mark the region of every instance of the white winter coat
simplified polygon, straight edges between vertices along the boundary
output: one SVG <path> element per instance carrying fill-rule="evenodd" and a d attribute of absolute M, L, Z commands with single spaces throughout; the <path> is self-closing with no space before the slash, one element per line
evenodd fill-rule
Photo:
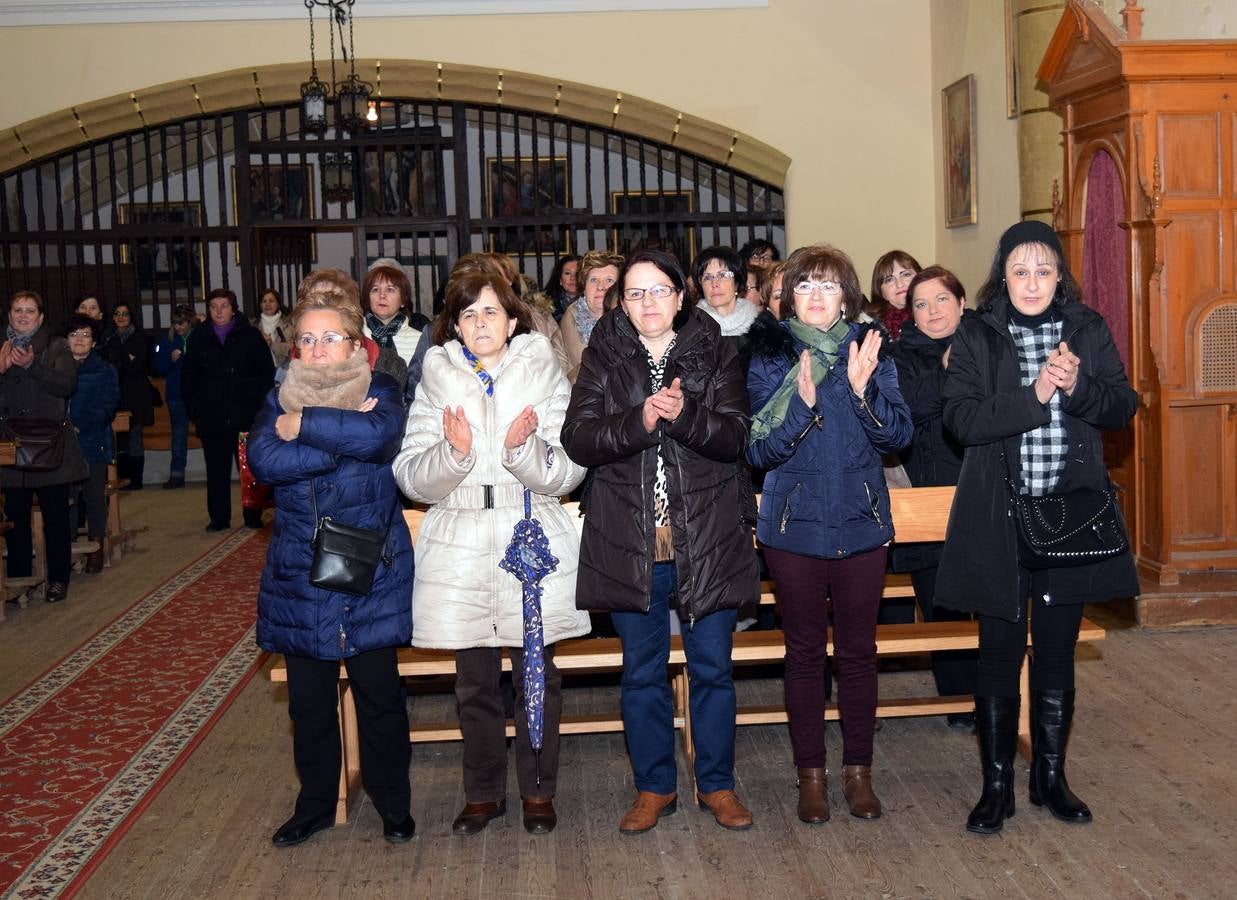
<path fill-rule="evenodd" d="M 393 336 L 394 349 L 406 364 L 410 363 L 416 349 L 421 336 L 421 331 L 405 321 Z M 367 323 L 363 328 L 364 336 L 372 338 L 372 333 Z"/>
<path fill-rule="evenodd" d="M 489 397 L 455 339 L 428 351 L 400 451 L 392 465 L 397 484 L 411 499 L 431 505 L 416 540 L 412 645 L 456 649 L 476 647 L 521 646 L 523 639 L 522 587 L 514 576 L 498 567 L 517 523 L 523 516 L 523 488 L 531 489 L 533 515 L 540 521 L 559 567 L 543 580 L 542 610 L 546 645 L 590 631 L 589 615 L 574 608 L 580 534 L 558 499 L 579 484 L 586 471 L 571 461 L 560 445 L 560 433 L 571 390 L 543 334 L 515 335 L 502 362 L 493 373 L 494 393 Z M 457 464 L 444 437 L 442 419 L 446 405 L 463 408 L 473 433 L 470 457 Z M 509 462 L 503 444 L 511 421 L 530 404 L 538 415 L 538 429 Z M 484 508 L 484 485 L 493 485 L 493 509 Z"/>

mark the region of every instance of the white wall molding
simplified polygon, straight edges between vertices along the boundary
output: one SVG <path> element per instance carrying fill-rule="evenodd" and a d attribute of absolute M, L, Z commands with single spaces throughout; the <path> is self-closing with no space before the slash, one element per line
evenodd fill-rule
<path fill-rule="evenodd" d="M 301 0 L 36 0 L 0 0 L 0 27 L 161 22 L 279 20 L 305 18 L 306 10 Z M 770 0 L 358 0 L 353 10 L 355 18 L 569 13 L 766 8 Z"/>

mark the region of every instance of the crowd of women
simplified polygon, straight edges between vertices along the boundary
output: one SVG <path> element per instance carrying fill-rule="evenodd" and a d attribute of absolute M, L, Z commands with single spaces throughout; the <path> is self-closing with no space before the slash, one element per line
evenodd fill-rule
<path fill-rule="evenodd" d="M 168 360 L 181 363 L 183 410 L 223 465 L 242 430 L 254 476 L 274 488 L 277 513 L 259 598 L 258 643 L 287 657 L 294 755 L 301 786 L 293 816 L 273 835 L 276 846 L 295 845 L 334 823 L 340 767 L 336 682 L 343 659 L 356 700 L 363 780 L 392 842 L 411 839 L 408 714 L 395 649 L 408 644 L 455 651 L 465 803 L 451 829 L 473 835 L 506 813 L 509 698 L 503 697 L 503 651 L 509 655 L 516 713 L 515 762 L 524 828 L 537 835 L 555 829 L 562 692 L 554 644 L 590 633 L 590 614 L 606 613 L 622 644 L 621 707 L 636 796 L 618 826 L 623 835 L 645 833 L 678 807 L 672 696 L 666 676 L 671 631 L 681 633 L 689 680 L 697 804 L 727 829 L 748 829 L 754 818 L 735 792 L 735 697 L 731 659 L 733 634 L 758 594 L 762 566 L 774 580 L 785 639 L 785 698 L 802 822 L 829 820 L 824 717 L 831 631 L 841 728 L 841 788 L 850 814 L 869 820 L 883 815 L 872 774 L 877 684 L 876 633 L 886 570 L 909 571 L 925 619 L 978 617 L 978 657 L 935 656 L 932 669 L 941 694 L 973 693 L 983 786 L 966 828 L 992 834 L 1014 813 L 1013 768 L 1020 703 L 1018 675 L 1030 625 L 1035 647 L 1030 686 L 1033 751 L 1029 799 L 1067 822 L 1089 822 L 1091 811 L 1070 789 L 1063 771 L 1074 706 L 1073 656 L 1084 602 L 1137 594 L 1129 548 L 1081 565 L 1041 565 L 1024 556 L 1010 503 L 1078 489 L 1108 490 L 1099 432 L 1126 426 L 1136 404 L 1104 319 L 1084 305 L 1054 231 L 1026 221 L 1003 234 L 973 312 L 955 275 L 895 250 L 877 260 L 867 298 L 850 257 L 828 244 L 800 247 L 783 262 L 768 241 L 702 250 L 687 271 L 662 251 L 564 257 L 541 292 L 504 256 L 472 253 L 456 262 L 432 323 L 412 314 L 407 279 L 392 260 L 374 268 L 361 287 L 336 269 L 307 275 L 287 317 L 276 299 L 254 328 L 240 324 L 233 294 L 214 292 L 208 322 L 169 336 Z M 89 326 L 75 318 L 68 348 L 43 335 L 37 297 L 14 297 L 7 343 L 0 350 L 0 413 L 63 402 L 85 378 Z M 895 546 L 886 471 L 899 462 L 913 485 L 958 485 L 944 545 Z M 244 397 L 222 392 L 230 340 L 248 332 L 270 348 Z M 44 484 L 4 471 L 6 503 L 15 522 Z M 414 550 L 403 522 L 401 495 L 428 508 Z M 212 494 L 211 527 L 229 524 L 222 496 Z M 355 553 L 351 570 L 330 567 L 331 553 Z M 580 499 L 582 532 L 561 501 Z M 82 477 L 74 456 L 63 480 Z M 329 542 L 342 528 L 351 550 Z M 277 385 L 260 397 L 277 364 Z"/>

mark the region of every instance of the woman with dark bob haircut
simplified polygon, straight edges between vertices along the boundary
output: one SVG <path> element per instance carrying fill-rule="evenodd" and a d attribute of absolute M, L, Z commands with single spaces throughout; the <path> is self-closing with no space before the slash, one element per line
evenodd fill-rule
<path fill-rule="evenodd" d="M 741 523 L 738 466 L 747 440 L 748 404 L 736 351 L 707 314 L 690 304 L 685 277 L 674 258 L 659 251 L 640 251 L 627 260 L 619 277 L 620 307 L 601 317 L 585 350 L 563 429 L 563 446 L 576 462 L 593 468 L 593 481 L 585 519 L 576 596 L 581 608 L 609 610 L 623 647 L 622 715 L 638 796 L 618 827 L 624 835 L 652 830 L 660 817 L 676 811 L 677 798 L 672 697 L 666 677 L 670 638 L 669 609 L 677 609 L 688 665 L 696 756 L 697 801 L 726 829 L 749 829 L 753 818 L 734 793 L 735 699 L 730 655 L 737 608 L 757 593 L 757 568 L 749 530 Z"/>
<path fill-rule="evenodd" d="M 978 317 L 962 321 L 953 337 L 944 389 L 943 424 L 966 450 L 935 587 L 937 604 L 979 615 L 979 653 L 976 713 L 984 791 L 967 820 L 967 830 L 986 834 L 1000 831 L 1005 818 L 1014 815 L 1013 772 L 1020 703 L 1020 668 L 1026 653 L 1028 618 L 1034 647 L 1030 673 L 1032 749 L 1029 800 L 1066 822 L 1090 822 L 1092 812 L 1069 788 L 1064 771 L 1066 747 L 1075 708 L 1074 655 L 1084 603 L 1138 595 L 1139 584 L 1130 552 L 1073 567 L 1028 568 L 1020 554 L 1016 523 L 1007 502 L 1011 488 L 1034 497 L 1081 489 L 1108 490 L 1111 484 L 1104 461 L 1101 431 L 1124 429 L 1137 409 L 1137 400 L 1103 316 L 1084 305 L 1055 231 L 1043 222 L 1023 221 L 1009 228 L 1000 239 L 988 278 L 979 291 Z"/>
<path fill-rule="evenodd" d="M 888 331 L 892 340 L 898 340 L 903 323 L 910 319 L 910 312 L 907 302 L 907 289 L 912 278 L 922 268 L 915 258 L 904 251 L 896 249 L 884 254 L 878 259 L 873 268 L 867 313 L 875 319 L 881 322 Z"/>
<path fill-rule="evenodd" d="M 777 587 L 786 644 L 784 683 L 791 741 L 799 786 L 798 817 L 809 825 L 829 820 L 824 737 L 826 646 L 829 628 L 828 601 L 832 597 L 833 629 L 843 741 L 843 793 L 853 817 L 878 818 L 883 810 L 871 784 L 877 684 L 875 635 L 892 526 L 881 457 L 911 442 L 911 416 L 900 391 L 893 362 L 880 354 L 882 335 L 874 325 L 857 323 L 863 300 L 854 266 L 846 254 L 823 243 L 794 251 L 784 266 L 781 323 L 764 319 L 751 336 L 752 360 L 747 379 L 753 414 L 747 460 L 766 472 L 756 532 Z"/>
<path fill-rule="evenodd" d="M 558 567 L 541 581 L 545 692 L 540 699 L 544 717 L 540 759 L 534 751 L 523 712 L 516 716 L 516 767 L 526 830 L 537 835 L 554 830 L 562 681 L 554 662 L 554 644 L 590 631 L 588 614 L 575 609 L 575 576 L 579 542 L 576 527 L 559 500 L 579 484 L 585 473 L 562 449 L 559 435 L 571 389 L 544 335 L 530 329 L 529 310 L 498 271 L 465 269 L 448 280 L 444 308 L 434 324 L 435 346 L 427 354 L 400 451 L 393 464 L 397 485 L 413 500 L 432 505 L 419 532 L 413 598 L 414 615 L 413 646 L 455 650 L 457 676 L 455 686 L 462 735 L 465 804 L 451 827 L 456 835 L 473 835 L 505 814 L 508 769 L 504 705 L 500 684 L 504 647 L 511 661 L 518 710 L 524 705 L 524 620 L 521 582 L 499 566 L 518 522 L 531 510 L 543 528 Z"/>

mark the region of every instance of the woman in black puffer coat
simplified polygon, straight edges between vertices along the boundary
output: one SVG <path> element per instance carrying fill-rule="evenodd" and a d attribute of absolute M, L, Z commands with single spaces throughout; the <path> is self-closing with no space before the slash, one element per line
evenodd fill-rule
<path fill-rule="evenodd" d="M 112 313 L 114 328 L 104 339 L 99 354 L 116 369 L 120 380 L 121 402 L 120 409 L 129 411 L 131 415 L 127 437 L 118 454 L 117 465 L 119 477 L 128 481 L 127 490 L 141 490 L 144 471 L 144 429 L 154 424 L 152 386 L 148 378 L 148 340 L 144 332 L 137 326 L 135 308 L 122 301 L 117 303 Z"/>
<path fill-rule="evenodd" d="M 943 412 L 945 426 L 966 450 L 938 574 L 936 603 L 980 615 L 980 640 L 976 713 L 983 770 L 984 793 L 968 819 L 968 831 L 995 833 L 1014 811 L 1012 770 L 1020 702 L 1019 671 L 1025 654 L 1028 617 L 1035 651 L 1030 675 L 1032 738 L 1030 800 L 1068 822 L 1090 822 L 1091 810 L 1070 791 L 1064 774 L 1065 750 L 1074 711 L 1074 653 L 1084 603 L 1138 595 L 1139 585 L 1130 551 L 1087 565 L 1031 570 L 1020 562 L 1015 519 L 1011 515 L 1006 473 L 1022 494 L 1037 496 L 1083 488 L 1108 489 L 1100 430 L 1125 428 L 1138 402 L 1103 317 L 1081 303 L 1079 287 L 1067 267 L 1058 236 L 1044 223 L 1026 220 L 1003 234 L 989 276 L 979 293 L 979 316 L 960 325 L 951 344 Z"/>
<path fill-rule="evenodd" d="M 731 676 L 731 645 L 737 608 L 757 590 L 756 560 L 749 530 L 741 521 L 737 467 L 745 449 L 749 419 L 747 394 L 734 347 L 722 339 L 717 324 L 689 303 L 684 273 L 669 255 L 646 250 L 629 259 L 619 277 L 621 304 L 597 323 L 583 358 L 562 431 L 562 446 L 576 463 L 594 468 L 576 585 L 579 608 L 609 610 L 623 644 L 622 709 L 638 797 L 619 827 L 629 835 L 652 829 L 660 816 L 674 811 L 677 798 L 671 693 L 665 675 L 669 651 L 669 608 L 676 605 L 689 664 L 698 799 L 725 828 L 750 828 L 751 816 L 734 795 L 735 694 Z"/>

